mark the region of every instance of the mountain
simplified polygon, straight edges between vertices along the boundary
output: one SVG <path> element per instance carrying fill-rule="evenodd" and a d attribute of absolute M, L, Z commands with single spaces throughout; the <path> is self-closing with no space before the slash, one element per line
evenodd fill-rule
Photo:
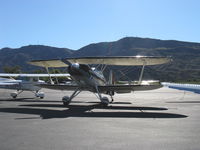
<path fill-rule="evenodd" d="M 73 53 L 73 51 L 69 49 L 65 48 L 59 48 L 46 46 L 40 45 L 28 45 L 30 46 L 25 46 L 17 49 L 5 48 L 1 49 L 0 52 L 0 71 L 2 72 L 4 67 L 7 66 L 20 66 L 23 72 L 29 72 L 32 70 L 36 68 L 26 63 L 28 62 L 28 61 L 36 59 L 53 59 L 67 57 Z"/>
<path fill-rule="evenodd" d="M 58 48 L 40 45 L 32 45 L 26 46 L 16 49 L 4 48 L 0 50 L 0 71 L 2 72 L 4 66 L 14 66 L 16 65 L 21 66 L 23 72 L 30 72 L 38 68 L 27 64 L 26 62 L 35 59 L 48 59 L 69 57 L 92 56 L 133 56 L 137 55 L 156 56 L 171 56 L 173 60 L 171 63 L 163 65 L 153 66 L 147 66 L 145 71 L 144 78 L 147 79 L 159 79 L 163 81 L 167 81 L 200 80 L 200 43 L 185 42 L 172 40 L 164 40 L 145 38 L 131 37 L 127 37 L 117 41 L 109 42 L 94 43 L 81 48 L 77 51 L 65 48 Z M 129 67 L 129 72 L 128 74 L 129 78 L 134 79 L 138 78 L 140 69 L 139 67 Z M 111 68 L 118 71 L 121 70 L 125 72 L 122 67 L 113 67 Z"/>

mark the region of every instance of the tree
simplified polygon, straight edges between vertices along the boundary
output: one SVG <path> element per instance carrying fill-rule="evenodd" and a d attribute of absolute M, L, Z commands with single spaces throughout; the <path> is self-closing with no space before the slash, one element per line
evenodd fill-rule
<path fill-rule="evenodd" d="M 5 66 L 3 69 L 5 73 L 21 73 L 21 68 L 18 66 L 12 66 L 14 67 L 9 66 Z"/>

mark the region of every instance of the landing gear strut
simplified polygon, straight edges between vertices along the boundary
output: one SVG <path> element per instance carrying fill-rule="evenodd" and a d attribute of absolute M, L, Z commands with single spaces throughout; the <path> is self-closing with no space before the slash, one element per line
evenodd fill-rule
<path fill-rule="evenodd" d="M 114 100 L 112 95 L 110 95 L 111 98 L 111 102 L 109 103 L 113 103 Z"/>
<path fill-rule="evenodd" d="M 100 100 L 102 105 L 106 107 L 106 105 L 107 107 L 109 103 L 109 99 L 106 97 L 102 97 L 99 91 L 97 85 L 96 88 L 95 86 L 98 97 Z"/>
<path fill-rule="evenodd" d="M 109 94 L 111 98 L 111 102 L 109 103 L 113 103 L 114 99 L 113 97 L 114 95 L 114 91 L 110 91 Z"/>
<path fill-rule="evenodd" d="M 10 96 L 15 99 L 15 97 L 16 99 L 18 95 L 23 92 L 23 90 L 19 91 L 18 89 L 18 91 L 10 93 Z"/>
<path fill-rule="evenodd" d="M 65 96 L 62 98 L 63 104 L 64 106 L 68 106 L 73 98 L 77 96 L 81 91 L 78 89 L 80 88 L 76 89 L 70 97 L 69 96 Z"/>

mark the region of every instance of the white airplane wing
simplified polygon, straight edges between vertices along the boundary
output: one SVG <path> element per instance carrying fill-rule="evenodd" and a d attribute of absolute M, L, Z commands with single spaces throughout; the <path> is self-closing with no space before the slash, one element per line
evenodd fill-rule
<path fill-rule="evenodd" d="M 20 83 L 14 83 L 4 82 L 0 82 L 0 86 L 13 85 L 18 85 Z"/>
<path fill-rule="evenodd" d="M 104 57 L 100 56 L 102 57 L 88 57 L 70 58 L 61 59 L 45 60 L 34 60 L 29 62 L 29 64 L 30 64 L 43 67 L 65 67 L 69 65 L 66 63 L 65 63 L 66 61 L 71 63 L 90 64 L 101 64 L 110 65 L 129 66 L 134 66 L 151 65 L 155 65 L 167 63 L 171 61 L 171 58 L 165 57 L 160 57 L 142 56 L 118 56 Z"/>
<path fill-rule="evenodd" d="M 68 74 L 21 74 L 7 73 L 0 73 L 0 77 L 20 77 L 18 76 L 23 77 L 49 77 L 49 75 L 52 77 L 70 77 L 70 75 Z"/>

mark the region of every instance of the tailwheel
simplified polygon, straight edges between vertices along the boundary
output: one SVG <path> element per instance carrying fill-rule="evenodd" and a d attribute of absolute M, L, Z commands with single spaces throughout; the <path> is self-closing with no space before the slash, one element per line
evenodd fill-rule
<path fill-rule="evenodd" d="M 63 104 L 64 106 L 68 106 L 71 101 L 69 97 L 70 96 L 65 96 L 62 98 Z"/>
<path fill-rule="evenodd" d="M 102 97 L 101 99 L 101 103 L 104 107 L 108 106 L 109 103 L 109 99 L 106 97 Z"/>

